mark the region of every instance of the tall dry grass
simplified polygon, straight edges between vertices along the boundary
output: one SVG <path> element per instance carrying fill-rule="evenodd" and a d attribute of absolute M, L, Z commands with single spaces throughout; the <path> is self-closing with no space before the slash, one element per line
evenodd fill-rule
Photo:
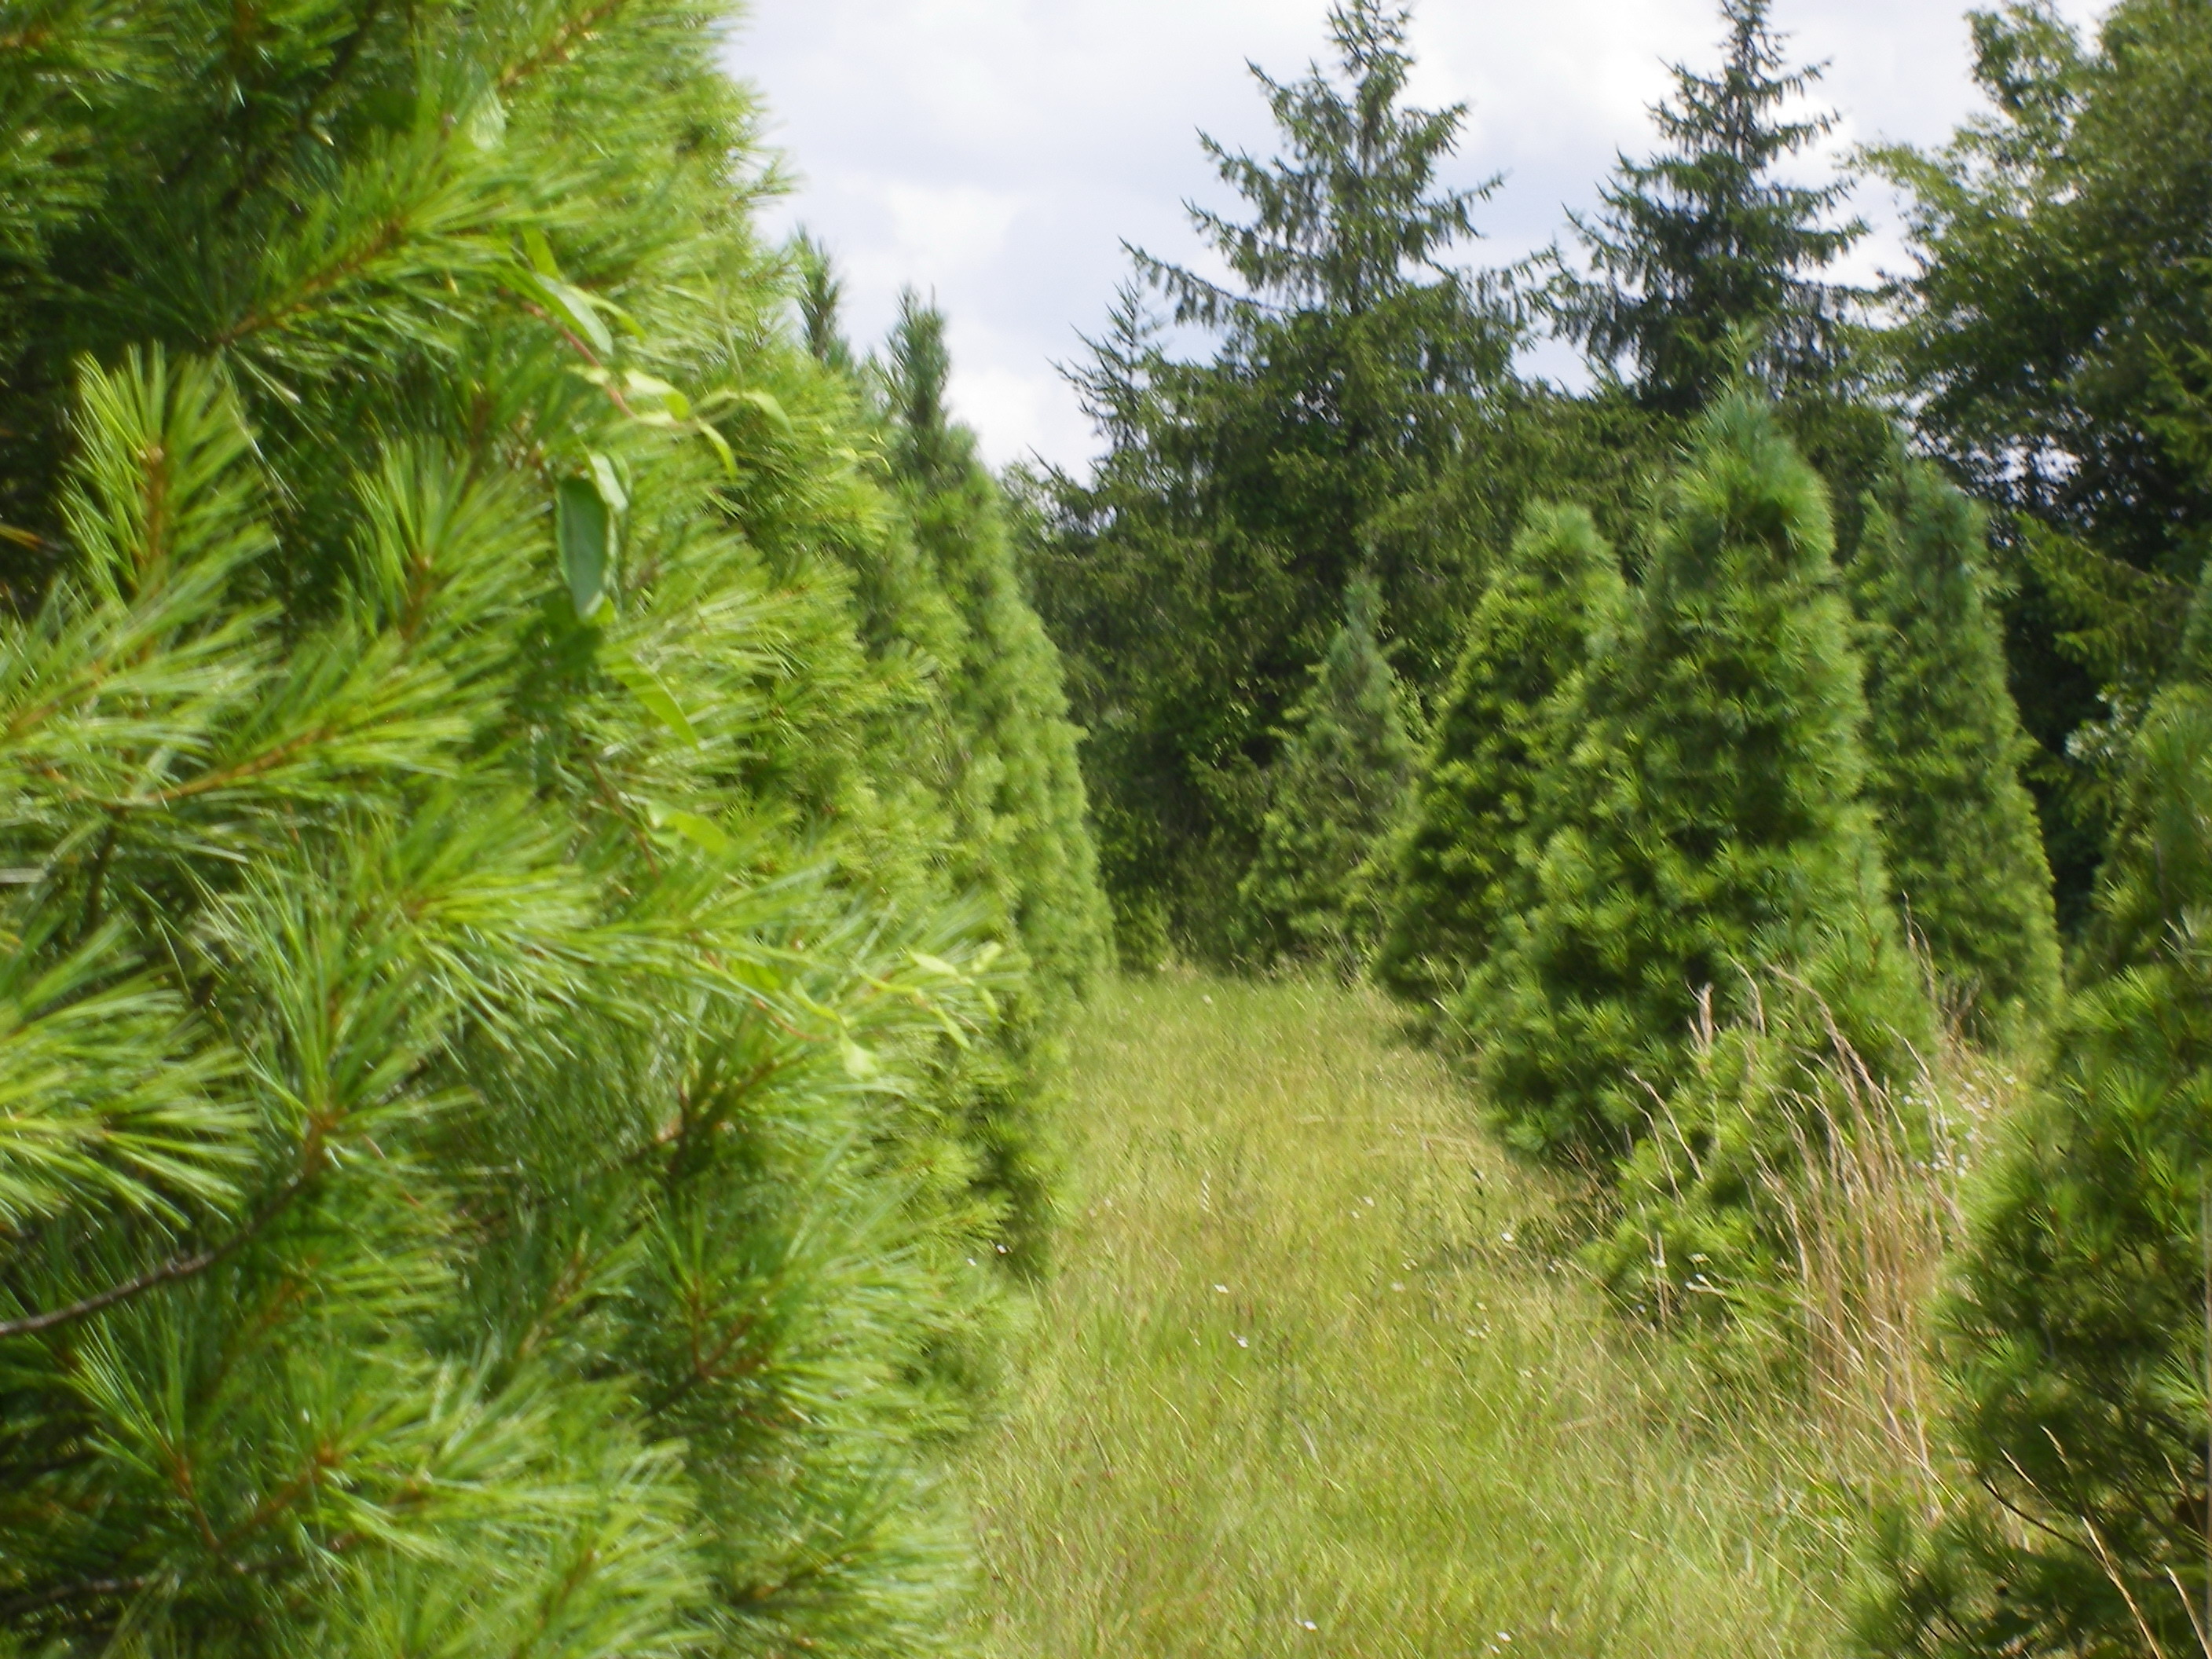
<path fill-rule="evenodd" d="M 1547 1656 L 1548 1659 L 1803 1659 L 1834 1650 L 1850 1596 L 1854 1524 L 1800 1408 L 1717 1391 L 1682 1346 L 1638 1337 L 1582 1273 L 1530 1244 L 1554 1224 L 1559 1196 L 1513 1164 L 1476 1128 L 1470 1103 L 1436 1062 L 1391 1042 L 1380 1007 L 1334 987 L 1236 985 L 1184 978 L 1122 986 L 1107 993 L 1079 1035 L 1060 1271 L 1039 1297 L 1018 1397 L 967 1466 L 987 1565 L 972 1609 L 978 1644 L 1003 1659 L 1249 1659 L 1249 1656 Z M 1879 1370 L 1872 1343 L 1889 1318 L 1839 1279 L 1834 1361 L 1839 1401 L 1850 1365 Z M 1878 1249 L 1808 1207 L 1808 1251 L 1842 1272 Z"/>
<path fill-rule="evenodd" d="M 1908 1079 L 1884 1080 L 1867 1064 L 1808 986 L 1776 973 L 1773 986 L 1791 1006 L 1791 1018 L 1768 1024 L 1769 1002 L 1754 987 L 1744 1029 L 1731 1035 L 1796 1048 L 1784 1058 L 1746 1070 L 1752 1082 L 1734 1109 L 1762 1115 L 1784 1129 L 1783 1155 L 1759 1162 L 1756 1185 L 1772 1232 L 1783 1241 L 1785 1273 L 1778 1290 L 1790 1322 L 1775 1376 L 1795 1376 L 1811 1432 L 1807 1443 L 1829 1480 L 1863 1504 L 1909 1501 L 1933 1517 L 1956 1477 L 1941 1443 L 1936 1321 L 1948 1262 L 1966 1236 L 1966 1189 L 1977 1157 L 2027 1087 L 2020 1067 L 1969 1040 L 1962 1019 L 1948 1018 Z M 1708 1052 L 1719 1039 L 1707 1001 L 1692 1037 Z M 1681 1139 L 1672 1116 L 1655 1111 L 1655 1133 Z"/>

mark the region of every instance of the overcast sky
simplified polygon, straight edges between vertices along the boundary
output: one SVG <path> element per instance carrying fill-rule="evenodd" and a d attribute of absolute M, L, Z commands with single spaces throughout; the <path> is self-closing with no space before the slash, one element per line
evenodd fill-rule
<path fill-rule="evenodd" d="M 1228 204 L 1194 141 L 1200 129 L 1263 155 L 1273 153 L 1273 132 L 1246 61 L 1288 78 L 1326 51 L 1325 0 L 757 0 L 728 56 L 732 70 L 764 94 L 771 140 L 786 153 L 797 189 L 773 211 L 776 228 L 803 223 L 830 245 L 848 283 L 848 329 L 863 346 L 881 337 L 905 284 L 934 295 L 949 316 L 957 413 L 978 429 L 994 464 L 1030 454 L 1073 465 L 1095 448 L 1087 424 L 1054 366 L 1081 354 L 1078 331 L 1097 332 L 1127 268 L 1123 239 L 1176 260 L 1197 252 L 1182 203 Z M 1651 145 L 1647 106 L 1669 89 L 1668 62 L 1713 63 L 1721 27 L 1711 0 L 1425 0 L 1415 15 L 1416 101 L 1472 106 L 1451 184 L 1507 175 L 1480 220 L 1488 240 L 1466 254 L 1468 263 L 1504 264 L 1553 240 L 1568 207 L 1589 207 L 1620 149 L 1640 157 Z M 1823 99 L 1842 113 L 1838 147 L 1878 139 L 1936 143 L 1976 108 L 1963 8 L 1938 0 L 1777 0 L 1774 16 L 1799 58 L 1830 62 Z M 1862 273 L 1897 262 L 1893 210 L 1878 186 L 1865 186 L 1857 210 L 1876 227 L 1859 259 Z M 2102 9 L 2092 0 L 2061 0 L 2061 10 L 2086 24 Z"/>

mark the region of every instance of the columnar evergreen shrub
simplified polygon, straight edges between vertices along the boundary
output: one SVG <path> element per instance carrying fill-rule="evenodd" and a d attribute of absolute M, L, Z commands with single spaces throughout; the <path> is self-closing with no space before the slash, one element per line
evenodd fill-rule
<path fill-rule="evenodd" d="M 1890 1050 L 1893 1020 L 1911 1024 L 1917 999 L 1887 902 L 1887 878 L 1864 803 L 1861 672 L 1834 571 L 1826 492 L 1761 405 L 1738 396 L 1707 416 L 1675 481 L 1619 647 L 1592 659 L 1575 716 L 1581 734 L 1546 777 L 1535 814 L 1526 901 L 1455 1006 L 1479 1049 L 1485 1089 L 1516 1141 L 1607 1170 L 1647 1136 L 1657 1109 L 1688 1073 L 1693 1020 L 1740 1008 L 1755 975 L 1777 963 L 1812 976 L 1851 1039 L 1870 1055 Z"/>
<path fill-rule="evenodd" d="M 1512 875 L 1527 852 L 1522 844 L 1540 779 L 1573 735 L 1560 699 L 1581 670 L 1593 632 L 1610 632 L 1626 599 L 1617 559 L 1580 508 L 1535 507 L 1475 610 L 1393 854 L 1386 925 L 1373 969 L 1382 985 L 1424 1010 L 1441 1008 L 1484 958 L 1514 901 Z"/>
<path fill-rule="evenodd" d="M 1109 965 L 1112 931 L 1085 817 L 1085 796 L 1058 655 L 1024 595 L 1001 490 L 975 455 L 973 435 L 953 422 L 945 399 L 951 367 L 941 313 L 907 295 L 884 373 L 891 428 L 890 456 L 927 581 L 948 608 L 942 633 L 934 641 L 957 744 L 950 759 L 951 795 L 963 856 L 958 875 L 988 897 L 994 932 L 1013 945 L 1020 988 L 1004 1003 L 995 1042 L 963 1052 L 960 1079 L 990 1165 L 990 1184 L 1012 1202 L 1006 1242 L 1020 1263 L 1032 1265 L 1043 1243 L 1051 1176 L 1038 1115 L 1055 1056 L 1054 1036 L 1061 1017 Z"/>
<path fill-rule="evenodd" d="M 2058 998 L 2060 968 L 2051 883 L 2034 805 L 2021 777 L 2033 744 L 2023 733 L 2009 690 L 1998 625 L 1984 596 L 1984 516 L 1967 499 L 1926 465 L 1905 461 L 1868 503 L 1865 528 L 1850 576 L 1867 674 L 1869 784 L 1891 879 L 1909 924 L 1923 940 L 1950 997 L 1966 1006 L 1984 1033 L 2051 1016 Z"/>
<path fill-rule="evenodd" d="M 1347 587 L 1345 618 L 1293 715 L 1293 727 L 1271 779 L 1271 795 L 1257 856 L 1239 887 L 1237 935 L 1247 959 L 1262 966 L 1287 962 L 1327 962 L 1344 972 L 1353 972 L 1373 946 L 1380 922 L 1378 854 L 1399 811 L 1413 771 L 1415 750 L 1404 725 L 1398 684 L 1377 641 L 1380 592 L 1373 580 L 1358 577 Z"/>
<path fill-rule="evenodd" d="M 747 227 L 750 110 L 716 66 L 718 11 L 678 0 L 392 9 L 323 0 L 252 16 L 185 0 L 12 7 L 0 143 L 5 613 L 0 626 L 0 1650 L 266 1655 L 900 1653 L 939 1650 L 963 1548 L 937 1468 L 989 1364 L 1003 1192 L 963 1091 L 961 1051 L 1000 1046 L 1029 981 L 988 897 L 1000 863 L 958 802 L 975 717 L 957 664 L 911 648 L 959 607 L 930 580 L 849 382 L 780 337 L 788 299 Z"/>
<path fill-rule="evenodd" d="M 2189 683 L 2164 692 L 2142 724 L 2082 988 L 2068 1012 L 2051 1073 L 1978 1179 L 1972 1233 L 1943 1315 L 1951 1442 L 1973 1475 L 1932 1528 L 1898 1519 L 1885 1539 L 1891 1585 L 1867 1615 L 1866 1645 L 1872 1653 L 1948 1658 L 2197 1651 L 2207 1596 L 2208 1225 L 2212 1218 L 2212 693 Z"/>

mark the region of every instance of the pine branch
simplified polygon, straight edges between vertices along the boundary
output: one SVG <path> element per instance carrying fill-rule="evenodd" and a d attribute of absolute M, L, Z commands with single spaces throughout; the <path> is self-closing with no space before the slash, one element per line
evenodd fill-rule
<path fill-rule="evenodd" d="M 150 1575 L 133 1577 L 95 1579 L 56 1587 L 0 1601 L 0 1620 L 77 1601 L 121 1597 L 137 1595 L 149 1588 L 155 1581 Z"/>
<path fill-rule="evenodd" d="M 384 9 L 385 0 L 370 0 L 356 27 L 339 46 L 319 85 L 307 101 L 283 143 L 268 145 L 226 194 L 216 210 L 217 216 L 227 219 L 252 191 L 264 183 L 283 149 L 307 137 L 329 97 L 343 81 Z"/>
<path fill-rule="evenodd" d="M 568 59 L 575 43 L 590 33 L 628 4 L 630 0 L 602 0 L 602 3 L 564 25 L 544 46 L 532 55 L 509 67 L 501 76 L 497 83 L 500 91 L 506 92 L 547 68 Z"/>
<path fill-rule="evenodd" d="M 219 1265 L 257 1237 L 311 1183 L 315 1170 L 305 1167 L 285 1183 L 243 1228 L 216 1245 L 192 1255 L 176 1258 L 121 1284 L 63 1308 L 0 1322 L 0 1340 L 39 1334 L 87 1319 L 154 1289 L 190 1279 Z"/>
<path fill-rule="evenodd" d="M 279 326 L 311 307 L 319 297 L 338 285 L 404 241 L 409 226 L 404 214 L 396 214 L 384 221 L 368 240 L 337 260 L 314 271 L 294 285 L 289 296 L 273 307 L 258 307 L 214 337 L 210 343 L 219 348 L 228 348 L 255 334 Z"/>

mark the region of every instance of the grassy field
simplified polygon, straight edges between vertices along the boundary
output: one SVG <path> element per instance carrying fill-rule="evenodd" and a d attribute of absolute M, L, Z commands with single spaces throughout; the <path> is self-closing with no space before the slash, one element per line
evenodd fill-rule
<path fill-rule="evenodd" d="M 1173 977 L 1120 986 L 1103 995 L 1079 1034 L 1068 1146 L 1071 1180 L 1057 1275 L 1040 1298 L 1019 1392 L 969 1465 L 987 1565 L 974 1610 L 985 1651 L 1006 1659 L 1205 1659 L 1276 1655 L 1808 1657 L 1834 1650 L 1850 1565 L 1845 1529 L 1806 1477 L 1789 1431 L 1717 1404 L 1677 1364 L 1630 1351 L 1587 1285 L 1533 1244 L 1549 1207 L 1544 1190 L 1491 1145 L 1438 1066 L 1390 1041 L 1381 1009 L 1352 993 Z"/>

